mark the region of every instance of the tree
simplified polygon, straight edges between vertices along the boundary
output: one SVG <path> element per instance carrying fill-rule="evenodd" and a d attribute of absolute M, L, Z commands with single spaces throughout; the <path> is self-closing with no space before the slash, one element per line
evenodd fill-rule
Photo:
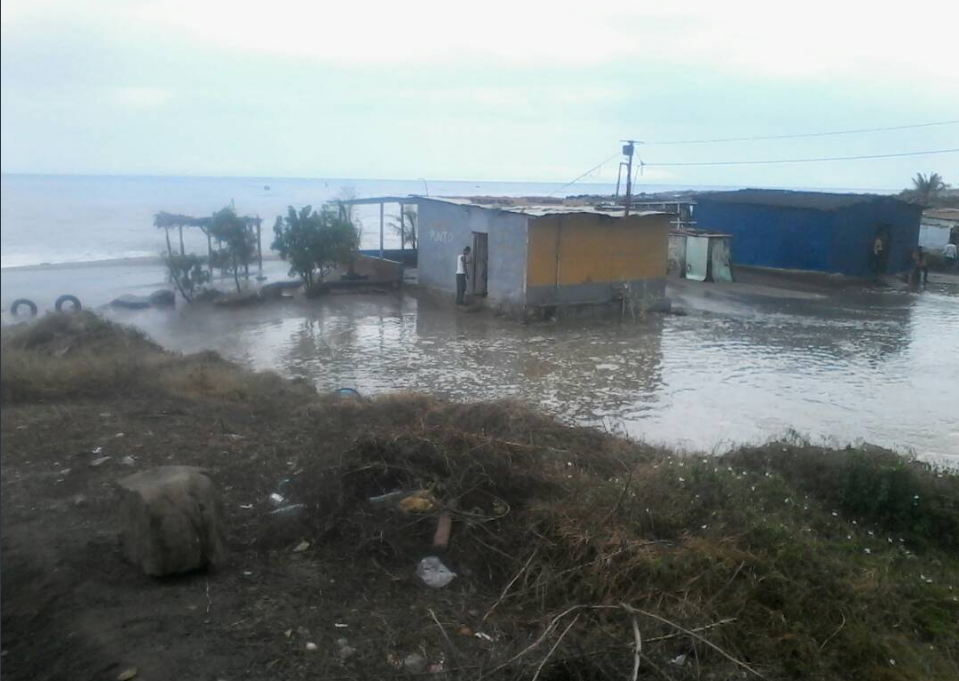
<path fill-rule="evenodd" d="M 331 270 L 339 264 L 352 262 L 359 247 L 358 234 L 352 223 L 342 215 L 336 202 L 328 202 L 318 211 L 307 205 L 298 212 L 291 206 L 286 217 L 278 216 L 274 228 L 274 237 L 272 248 L 291 265 L 290 274 L 300 276 L 309 291 L 318 283 L 322 283 Z"/>
<path fill-rule="evenodd" d="M 188 303 L 192 302 L 198 288 L 210 281 L 211 277 L 209 272 L 205 267 L 205 259 L 194 254 L 181 255 L 170 252 L 163 258 L 167 268 L 169 277 L 181 295 Z"/>
<path fill-rule="evenodd" d="M 940 193 L 949 188 L 938 173 L 931 173 L 927 176 L 919 172 L 912 180 L 913 187 L 903 193 L 911 200 L 924 206 L 930 206 L 936 203 Z"/>
<path fill-rule="evenodd" d="M 248 267 L 256 251 L 255 235 L 251 231 L 244 220 L 238 216 L 233 208 L 227 207 L 214 214 L 209 233 L 223 246 L 213 254 L 213 265 L 218 268 L 232 273 L 238 294 L 241 289 L 239 279 L 239 269 Z"/>
<path fill-rule="evenodd" d="M 391 216 L 392 221 L 390 226 L 401 237 L 401 244 L 403 247 L 408 246 L 412 249 L 417 249 L 417 212 L 415 206 L 411 205 L 402 205 L 400 215 Z"/>

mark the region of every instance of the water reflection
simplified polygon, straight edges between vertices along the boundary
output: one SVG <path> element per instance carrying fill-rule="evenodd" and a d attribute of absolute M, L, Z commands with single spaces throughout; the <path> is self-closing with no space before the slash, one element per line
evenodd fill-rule
<path fill-rule="evenodd" d="M 633 436 L 695 450 L 720 450 L 733 444 L 779 436 L 791 429 L 834 445 L 863 440 L 910 449 L 926 456 L 959 456 L 959 422 L 953 410 L 959 396 L 959 297 L 931 291 L 921 296 L 906 294 L 845 294 L 836 297 L 787 300 L 703 297 L 689 316 L 521 326 L 483 314 L 470 314 L 403 295 L 331 297 L 321 302 L 294 301 L 245 310 L 219 311 L 184 310 L 172 314 L 131 316 L 165 346 L 186 351 L 213 348 L 256 369 L 274 369 L 286 375 L 308 377 L 323 391 L 347 386 L 368 394 L 407 390 L 430 392 L 467 401 L 515 395 L 567 420 L 620 429 Z"/>

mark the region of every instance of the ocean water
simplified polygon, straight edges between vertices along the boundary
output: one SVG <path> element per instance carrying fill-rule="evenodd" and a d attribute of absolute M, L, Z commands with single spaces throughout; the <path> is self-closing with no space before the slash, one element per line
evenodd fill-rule
<path fill-rule="evenodd" d="M 107 176 L 2 174 L 0 184 L 0 268 L 72 263 L 158 256 L 165 248 L 163 231 L 153 228 L 153 215 L 160 210 L 197 216 L 208 215 L 232 203 L 240 214 L 258 215 L 264 220 L 263 248 L 269 248 L 274 220 L 290 206 L 319 205 L 340 195 L 346 188 L 359 197 L 420 194 L 438 196 L 491 195 L 509 196 L 614 193 L 615 185 L 583 183 L 568 186 L 558 183 L 478 182 L 463 181 L 316 179 L 245 177 Z M 362 244 L 365 249 L 379 246 L 379 219 L 377 206 L 360 206 L 359 213 L 363 227 Z M 635 192 L 659 192 L 686 189 L 735 189 L 728 186 L 689 186 L 637 183 Z M 186 247 L 205 253 L 206 242 L 199 230 L 185 230 Z M 386 247 L 399 246 L 399 235 L 387 227 L 385 234 Z M 387 205 L 387 225 L 398 206 Z"/>
<path fill-rule="evenodd" d="M 493 195 L 545 195 L 562 188 L 563 184 L 539 183 L 441 182 L 390 180 L 109 176 L 71 176 L 3 175 L 0 179 L 0 224 L 2 228 L 0 268 L 157 256 L 165 248 L 163 232 L 153 227 L 153 215 L 161 210 L 198 216 L 207 215 L 232 203 L 240 214 L 260 215 L 264 221 L 264 247 L 268 249 L 275 217 L 286 212 L 288 206 L 318 205 L 341 194 L 347 188 L 359 196 L 429 194 L 434 196 Z M 364 248 L 379 247 L 378 207 L 360 207 Z M 611 193 L 615 189 L 612 185 L 576 184 L 565 193 Z M 187 246 L 205 252 L 205 240 L 199 230 L 185 230 Z M 386 228 L 386 245 L 399 245 L 398 235 Z M 643 191 L 667 191 L 679 187 L 648 184 Z M 387 224 L 398 207 L 387 205 Z"/>

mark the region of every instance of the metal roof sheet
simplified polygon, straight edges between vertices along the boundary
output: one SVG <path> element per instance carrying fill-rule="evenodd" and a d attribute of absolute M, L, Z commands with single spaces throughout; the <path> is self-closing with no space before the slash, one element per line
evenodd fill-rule
<path fill-rule="evenodd" d="M 605 210 L 600 207 L 585 205 L 581 206 L 553 205 L 514 205 L 487 203 L 476 203 L 473 199 L 466 197 L 416 197 L 420 200 L 434 201 L 467 207 L 514 213 L 538 217 L 567 214 L 582 214 L 603 215 L 617 218 L 624 217 L 624 212 L 621 207 L 614 210 Z M 668 215 L 665 211 L 632 211 L 630 215 L 637 216 Z M 503 197 L 507 202 L 510 197 Z"/>
<path fill-rule="evenodd" d="M 763 189 L 745 189 L 736 191 L 720 192 L 707 192 L 697 195 L 698 203 L 715 202 L 809 209 L 827 211 L 836 210 L 859 204 L 883 201 L 900 201 L 894 197 L 887 195 L 819 192 Z"/>

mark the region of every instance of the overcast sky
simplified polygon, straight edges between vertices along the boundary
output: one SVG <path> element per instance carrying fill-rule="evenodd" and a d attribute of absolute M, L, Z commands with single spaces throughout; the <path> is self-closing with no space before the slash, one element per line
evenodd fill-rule
<path fill-rule="evenodd" d="M 959 185 L 959 155 L 779 166 L 665 167 L 651 164 L 894 153 L 959 147 L 959 125 L 815 138 L 694 145 L 657 145 L 652 142 L 783 134 L 892 126 L 959 119 L 959 3 L 935 0 L 917 5 L 808 0 L 787 2 L 556 2 L 388 2 L 300 0 L 2 0 L 2 172 L 24 172 L 568 181 L 617 152 L 621 137 L 642 139 L 643 183 L 881 188 L 903 187 L 916 171 L 937 171 Z M 615 180 L 615 159 L 587 180 Z"/>

